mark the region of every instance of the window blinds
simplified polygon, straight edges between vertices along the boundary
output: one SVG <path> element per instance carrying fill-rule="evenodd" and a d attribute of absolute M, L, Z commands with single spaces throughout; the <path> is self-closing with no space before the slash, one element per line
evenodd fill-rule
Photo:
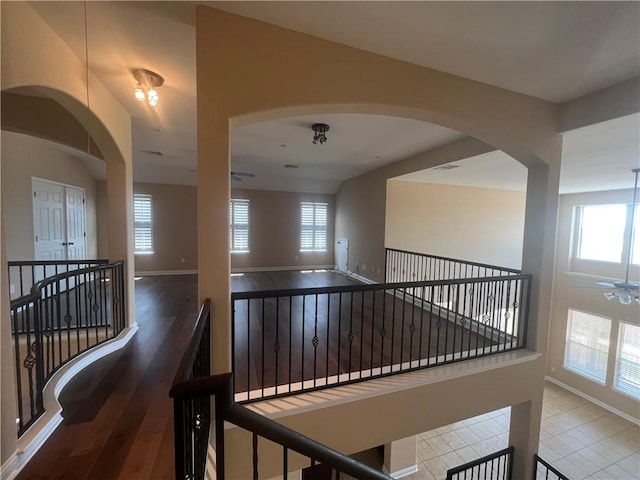
<path fill-rule="evenodd" d="M 134 194 L 134 253 L 153 253 L 152 213 L 152 196 L 145 194 Z"/>
<path fill-rule="evenodd" d="M 300 251 L 325 251 L 327 248 L 327 203 L 322 203 L 301 202 L 301 210 Z"/>
<path fill-rule="evenodd" d="M 603 384 L 606 380 L 607 366 L 611 327 L 611 319 L 575 310 L 569 309 L 567 335 L 565 353 L 565 363 L 566 367 Z"/>
<path fill-rule="evenodd" d="M 230 246 L 232 252 L 249 252 L 249 236 L 248 232 L 249 226 L 249 200 L 232 199 L 230 205 Z"/>
<path fill-rule="evenodd" d="M 636 398 L 640 398 L 640 326 L 621 322 L 620 327 L 619 345 L 616 363 L 616 373 L 614 383 L 615 388 Z"/>

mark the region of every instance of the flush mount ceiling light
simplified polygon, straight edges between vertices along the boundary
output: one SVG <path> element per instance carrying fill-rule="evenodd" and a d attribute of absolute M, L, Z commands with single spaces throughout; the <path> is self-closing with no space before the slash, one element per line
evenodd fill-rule
<path fill-rule="evenodd" d="M 326 133 L 329 129 L 328 125 L 320 123 L 312 124 L 312 129 L 314 132 L 313 140 L 313 144 L 317 144 L 320 143 L 321 145 L 325 144 L 327 140 Z"/>
<path fill-rule="evenodd" d="M 163 77 L 152 71 L 145 69 L 133 69 L 133 75 L 137 82 L 137 84 L 134 90 L 134 94 L 137 100 L 142 101 L 146 99 L 150 106 L 157 106 L 159 99 L 159 95 L 156 89 L 163 85 L 164 81 Z"/>

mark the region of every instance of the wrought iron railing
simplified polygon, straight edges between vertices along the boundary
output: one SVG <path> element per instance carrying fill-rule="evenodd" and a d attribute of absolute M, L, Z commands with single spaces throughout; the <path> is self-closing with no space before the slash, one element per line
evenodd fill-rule
<path fill-rule="evenodd" d="M 386 284 L 232 293 L 233 319 L 232 325 L 234 382 L 238 401 L 248 401 L 302 392 L 469 359 L 526 347 L 527 318 L 532 276 L 511 274 L 497 277 Z"/>
<path fill-rule="evenodd" d="M 11 289 L 10 296 L 12 300 L 29 294 L 33 285 L 47 278 L 63 273 L 99 265 L 104 265 L 110 263 L 105 259 L 93 259 L 89 260 L 41 260 L 19 261 L 8 261 L 8 276 L 9 284 Z"/>
<path fill-rule="evenodd" d="M 252 436 L 252 449 L 246 452 L 250 473 L 243 477 L 257 480 L 260 476 L 260 459 L 258 450 L 261 439 L 280 444 L 282 451 L 282 465 L 281 476 L 283 480 L 288 479 L 290 453 L 295 452 L 308 458 L 311 466 L 321 463 L 331 471 L 331 478 L 339 478 L 340 472 L 362 480 L 387 480 L 391 478 L 272 420 L 256 413 L 234 402 L 233 373 L 228 373 L 212 376 L 202 376 L 208 369 L 205 359 L 210 359 L 208 334 L 211 316 L 210 301 L 206 300 L 201 310 L 191 339 L 178 369 L 170 394 L 174 401 L 175 459 L 175 478 L 181 480 L 186 478 L 198 480 L 205 478 L 206 458 L 211 418 L 210 413 L 210 396 L 215 396 L 215 470 L 217 480 L 225 480 L 225 421 L 251 432 Z"/>
<path fill-rule="evenodd" d="M 176 479 L 203 479 L 205 472 L 210 425 L 211 421 L 210 394 L 201 394 L 191 391 L 186 388 L 194 385 L 193 380 L 210 377 L 210 345 L 211 301 L 206 299 L 200 310 L 194 329 L 176 374 L 170 393 L 174 403 L 174 433 L 175 467 Z"/>
<path fill-rule="evenodd" d="M 512 478 L 514 447 L 512 446 L 502 450 L 448 470 L 446 480 L 509 480 L 513 479 Z"/>
<path fill-rule="evenodd" d="M 478 278 L 521 274 L 520 270 L 504 267 L 438 256 L 415 252 L 385 248 L 385 281 L 390 283 L 397 282 L 429 281 L 433 280 Z"/>
<path fill-rule="evenodd" d="M 18 436 L 22 435 L 31 424 L 43 413 L 42 394 L 45 384 L 58 369 L 72 359 L 101 343 L 116 337 L 126 326 L 125 311 L 124 262 L 117 262 L 69 270 L 45 279 L 32 286 L 31 293 L 12 301 L 10 305 L 18 398 Z"/>
<path fill-rule="evenodd" d="M 571 480 L 563 474 L 558 470 L 536 454 L 534 456 L 534 465 L 533 480 Z"/>

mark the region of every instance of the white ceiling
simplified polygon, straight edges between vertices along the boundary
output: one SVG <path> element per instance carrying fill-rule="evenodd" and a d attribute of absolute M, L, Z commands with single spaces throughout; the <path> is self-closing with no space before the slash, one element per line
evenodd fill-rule
<path fill-rule="evenodd" d="M 217 7 L 342 43 L 560 103 L 640 75 L 640 2 L 207 2 Z M 195 2 L 87 2 L 89 67 L 133 117 L 134 177 L 137 181 L 196 184 L 196 151 Z M 255 188 L 332 192 L 346 178 L 460 137 L 458 133 L 433 125 L 399 118 L 361 115 L 331 115 L 291 118 L 239 128 L 232 132 L 232 170 L 255 172 L 256 177 L 233 185 Z M 568 133 L 565 142 L 565 174 L 571 191 L 601 185 L 599 189 L 618 188 L 622 177 L 610 178 L 612 164 L 627 170 L 638 163 L 637 146 L 637 115 L 627 123 L 593 126 L 590 131 Z M 31 2 L 35 9 L 80 57 L 85 58 L 83 2 Z M 165 77 L 159 106 L 155 109 L 133 99 L 133 68 L 149 68 Z M 311 145 L 311 123 L 322 121 L 331 125 L 326 146 Z M 491 171 L 490 164 L 481 169 L 481 161 L 496 161 L 485 157 L 472 160 L 480 171 Z M 162 151 L 162 156 L 150 155 L 144 150 Z M 298 164 L 298 169 L 284 169 L 285 164 Z M 601 155 L 601 144 L 606 146 L 606 156 Z"/>

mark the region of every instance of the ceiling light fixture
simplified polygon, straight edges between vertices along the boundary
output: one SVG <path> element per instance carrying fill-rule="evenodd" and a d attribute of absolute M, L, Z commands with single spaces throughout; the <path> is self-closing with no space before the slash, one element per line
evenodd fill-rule
<path fill-rule="evenodd" d="M 164 78 L 155 72 L 145 69 L 133 69 L 133 75 L 137 82 L 134 92 L 135 98 L 140 101 L 146 100 L 152 106 L 157 106 L 159 99 L 159 95 L 156 89 L 160 87 L 164 84 Z"/>
<path fill-rule="evenodd" d="M 326 133 L 330 128 L 327 124 L 317 123 L 312 125 L 312 130 L 314 131 L 313 142 L 311 143 L 315 144 L 319 143 L 323 146 L 327 140 Z"/>

